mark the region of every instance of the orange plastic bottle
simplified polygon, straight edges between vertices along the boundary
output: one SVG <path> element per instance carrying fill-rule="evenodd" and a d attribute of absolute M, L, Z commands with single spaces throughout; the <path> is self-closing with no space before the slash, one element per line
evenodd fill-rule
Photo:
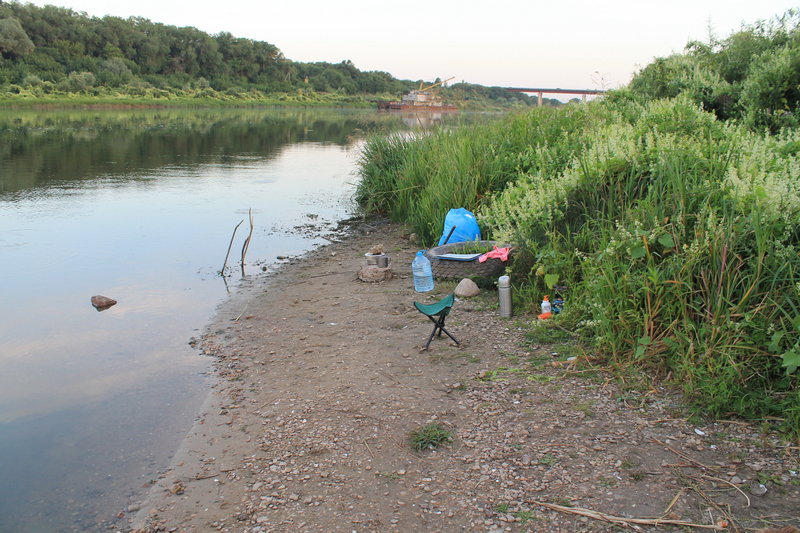
<path fill-rule="evenodd" d="M 541 309 L 542 313 L 537 317 L 540 319 L 549 319 L 552 315 L 552 307 L 549 301 L 549 295 L 545 295 L 541 304 Z"/>

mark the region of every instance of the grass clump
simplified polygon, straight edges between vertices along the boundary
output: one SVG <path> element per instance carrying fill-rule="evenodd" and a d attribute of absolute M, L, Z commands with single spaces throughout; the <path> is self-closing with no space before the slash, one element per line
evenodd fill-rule
<path fill-rule="evenodd" d="M 513 513 L 513 515 L 522 525 L 532 520 L 537 520 L 540 518 L 532 511 L 529 510 L 525 511 L 518 511 Z"/>
<path fill-rule="evenodd" d="M 413 450 L 418 452 L 430 449 L 434 449 L 453 440 L 453 436 L 451 431 L 439 423 L 430 423 L 413 431 L 410 435 L 410 443 Z"/>
<path fill-rule="evenodd" d="M 551 454 L 546 454 L 543 456 L 538 460 L 539 464 L 547 466 L 551 466 L 557 463 L 558 462 L 558 458 Z"/>

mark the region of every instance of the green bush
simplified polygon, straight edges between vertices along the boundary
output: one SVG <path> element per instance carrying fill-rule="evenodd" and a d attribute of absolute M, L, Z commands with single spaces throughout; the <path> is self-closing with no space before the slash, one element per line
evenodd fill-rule
<path fill-rule="evenodd" d="M 630 91 L 621 91 L 600 102 L 553 111 L 541 109 L 489 125 L 414 137 L 398 136 L 369 141 L 360 165 L 359 201 L 366 210 L 383 212 L 412 225 L 427 245 L 439 235 L 446 208 L 463 205 L 475 209 L 484 232 L 516 246 L 513 273 L 521 306 L 532 311 L 555 284 L 567 286 L 567 318 L 575 333 L 594 345 L 596 354 L 621 371 L 645 371 L 653 377 L 672 377 L 708 415 L 781 416 L 792 431 L 800 429 L 800 244 L 800 132 L 791 129 L 774 136 L 754 133 L 743 125 L 722 122 L 684 93 L 676 99 L 648 101 Z"/>
<path fill-rule="evenodd" d="M 72 92 L 84 92 L 94 87 L 96 80 L 95 76 L 90 72 L 71 72 L 64 83 L 63 81 L 65 90 Z"/>
<path fill-rule="evenodd" d="M 32 75 L 26 75 L 23 81 L 23 84 L 30 87 L 37 87 L 42 85 L 42 80 L 38 76 Z"/>
<path fill-rule="evenodd" d="M 529 281 L 539 295 L 549 292 L 545 276 L 554 275 L 570 286 L 570 297 L 585 315 L 580 328 L 610 362 L 621 368 L 645 368 L 656 375 L 673 375 L 710 414 L 783 415 L 799 428 L 798 381 L 794 368 L 800 362 L 796 328 L 800 327 L 800 260 L 797 224 L 800 214 L 800 165 L 796 158 L 799 133 L 774 138 L 755 135 L 742 128 L 718 122 L 683 99 L 653 102 L 644 107 L 636 124 L 618 123 L 599 129 L 595 141 L 558 176 L 526 175 L 500 194 L 480 214 L 500 239 L 513 241 L 530 252 L 514 265 L 517 275 Z"/>
<path fill-rule="evenodd" d="M 798 123 L 797 113 L 800 102 L 800 10 L 790 10 L 781 16 L 744 27 L 739 31 L 722 40 L 711 37 L 707 43 L 697 42 L 688 43 L 685 54 L 675 54 L 666 58 L 658 58 L 635 75 L 629 86 L 631 91 L 644 100 L 685 96 L 723 120 L 733 119 L 742 121 L 754 130 L 767 129 L 774 133 L 785 127 L 796 127 Z"/>
<path fill-rule="evenodd" d="M 800 123 L 800 42 L 793 43 L 776 51 L 765 52 L 755 60 L 749 74 L 743 85 L 742 99 L 746 123 L 754 128 L 767 128 L 774 133 L 783 128 L 796 128 Z"/>

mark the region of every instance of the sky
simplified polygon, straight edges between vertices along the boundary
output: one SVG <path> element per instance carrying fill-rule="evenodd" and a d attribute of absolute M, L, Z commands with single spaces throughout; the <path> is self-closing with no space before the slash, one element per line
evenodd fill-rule
<path fill-rule="evenodd" d="M 53 4 L 93 16 L 137 16 L 176 26 L 192 26 L 209 33 L 229 32 L 234 35 L 275 44 L 287 58 L 297 61 L 353 62 L 358 69 L 386 71 L 398 78 L 429 81 L 438 77 L 490 86 L 590 89 L 611 89 L 626 85 L 635 72 L 657 58 L 680 52 L 690 40 L 707 40 L 710 33 L 722 39 L 746 24 L 771 18 L 797 6 L 797 1 L 769 0 L 674 0 L 667 2 L 648 0 L 574 0 L 570 2 L 517 1 L 431 0 L 424 2 L 369 0 L 243 0 L 178 2 L 173 0 L 139 0 L 133 3 L 110 0 L 34 0 L 35 5 Z"/>

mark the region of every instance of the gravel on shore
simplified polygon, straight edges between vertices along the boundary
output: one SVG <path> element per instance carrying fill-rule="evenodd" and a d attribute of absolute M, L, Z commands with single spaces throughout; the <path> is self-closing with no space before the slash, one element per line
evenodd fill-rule
<path fill-rule="evenodd" d="M 416 249 L 402 228 L 379 220 L 357 225 L 350 236 L 284 265 L 278 274 L 247 279 L 196 343 L 205 353 L 216 358 L 218 382 L 170 468 L 156 483 L 126 529 L 139 532 L 245 532 L 537 532 L 702 530 L 743 531 L 800 528 L 800 450 L 754 424 L 740 421 L 689 423 L 679 395 L 660 389 L 626 390 L 600 370 L 567 358 L 574 346 L 533 343 L 525 334 L 533 313 L 506 319 L 497 316 L 497 292 L 485 289 L 475 298 L 458 300 L 447 323 L 460 344 L 435 337 L 429 352 L 421 351 L 432 325 L 412 305 L 413 300 L 429 303 L 452 291 L 456 282 L 439 281 L 433 294 L 415 294 L 409 268 Z M 392 259 L 393 280 L 367 284 L 356 279 L 366 251 L 380 243 Z M 411 433 L 432 423 L 453 437 L 436 448 L 417 451 L 410 444 Z M 635 519 L 662 519 L 662 525 Z"/>

